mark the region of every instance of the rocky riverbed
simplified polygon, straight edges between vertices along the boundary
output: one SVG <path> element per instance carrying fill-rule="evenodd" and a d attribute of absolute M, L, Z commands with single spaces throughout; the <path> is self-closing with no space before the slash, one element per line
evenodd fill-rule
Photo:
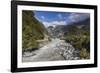
<path fill-rule="evenodd" d="M 43 47 L 37 50 L 30 52 L 25 52 L 22 59 L 23 62 L 33 62 L 37 61 L 35 62 L 40 61 L 49 61 L 64 60 L 76 60 L 80 59 L 79 55 L 79 51 L 74 48 L 73 47 L 73 46 L 68 43 L 67 43 L 63 40 L 58 39 L 56 38 L 57 39 L 52 39 L 52 41 Z"/>

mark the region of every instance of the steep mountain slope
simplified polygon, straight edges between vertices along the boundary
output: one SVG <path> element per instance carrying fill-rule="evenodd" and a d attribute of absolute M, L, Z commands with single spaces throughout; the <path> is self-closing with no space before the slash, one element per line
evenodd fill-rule
<path fill-rule="evenodd" d="M 55 33 L 58 33 L 56 35 L 59 33 L 72 34 L 78 34 L 78 32 L 86 31 L 89 32 L 90 30 L 90 19 L 88 18 L 84 20 L 79 22 L 74 23 L 70 23 L 67 25 L 58 25 L 55 27 L 53 31 L 55 31 Z"/>
<path fill-rule="evenodd" d="M 34 13 L 31 11 L 27 11 L 23 10 L 22 13 L 22 45 L 23 51 L 28 50 L 26 49 L 38 48 L 38 42 L 37 44 L 36 40 L 43 39 L 44 38 L 44 34 L 47 34 L 47 31 L 42 23 L 41 23 L 34 17 Z"/>

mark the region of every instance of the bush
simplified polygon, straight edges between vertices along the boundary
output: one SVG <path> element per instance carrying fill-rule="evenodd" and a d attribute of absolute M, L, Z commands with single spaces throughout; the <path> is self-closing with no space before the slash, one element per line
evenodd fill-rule
<path fill-rule="evenodd" d="M 37 40 L 44 39 L 44 34 L 47 34 L 47 31 L 42 23 L 37 20 L 34 16 L 35 15 L 33 11 L 29 11 L 23 10 L 22 13 L 22 46 L 23 50 L 25 50 L 33 48 L 38 48 L 39 47 L 37 42 L 35 41 Z"/>
<path fill-rule="evenodd" d="M 90 57 L 90 53 L 86 50 L 88 49 L 82 48 L 80 51 L 80 58 L 83 59 L 89 59 Z"/>
<path fill-rule="evenodd" d="M 68 42 L 72 45 L 73 45 L 74 48 L 80 50 L 80 58 L 83 59 L 89 59 L 90 54 L 89 56 L 90 52 L 90 37 L 88 33 L 87 32 L 83 32 L 85 33 L 80 33 L 82 34 L 78 35 L 73 34 L 67 35 L 65 37 L 66 42 Z"/>

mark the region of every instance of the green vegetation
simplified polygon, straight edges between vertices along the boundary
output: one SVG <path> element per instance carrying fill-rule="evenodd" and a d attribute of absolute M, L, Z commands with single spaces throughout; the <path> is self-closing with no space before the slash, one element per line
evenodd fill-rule
<path fill-rule="evenodd" d="M 22 50 L 24 51 L 31 50 L 39 48 L 39 46 L 37 40 L 40 40 L 45 38 L 45 35 L 49 35 L 48 32 L 42 23 L 38 21 L 35 17 L 35 15 L 33 11 L 27 11 L 23 10 L 22 13 Z M 74 24 L 65 26 L 62 30 L 64 31 L 64 37 L 63 39 L 67 41 L 65 42 L 69 42 L 72 46 L 73 45 L 74 48 L 79 49 L 80 53 L 81 60 L 82 59 L 89 59 L 90 57 L 90 27 L 89 29 L 90 25 L 91 24 L 87 23 L 89 21 L 84 22 L 86 23 L 80 22 L 82 23 L 81 25 L 79 24 L 80 25 Z M 52 41 L 50 40 L 52 39 L 48 38 L 49 41 Z"/>
<path fill-rule="evenodd" d="M 65 41 L 70 43 L 74 46 L 73 47 L 80 50 L 80 55 L 81 59 L 89 59 L 90 55 L 89 57 L 90 53 L 90 34 L 89 33 L 91 32 L 83 30 L 82 28 L 78 28 L 77 26 L 67 26 L 69 27 L 68 30 L 69 28 L 68 34 L 67 32 L 64 36 L 65 38 L 63 39 L 67 40 Z"/>
<path fill-rule="evenodd" d="M 28 49 L 38 48 L 38 42 L 37 44 L 36 40 L 43 39 L 44 39 L 44 34 L 47 34 L 47 32 L 43 24 L 36 19 L 33 11 L 27 11 L 23 10 L 22 13 L 22 45 L 23 51 L 30 50 Z"/>

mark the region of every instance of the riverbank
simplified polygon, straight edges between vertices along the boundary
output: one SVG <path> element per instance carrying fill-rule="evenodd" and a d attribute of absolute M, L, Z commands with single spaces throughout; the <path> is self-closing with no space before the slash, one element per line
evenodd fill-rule
<path fill-rule="evenodd" d="M 63 40 L 61 40 L 57 38 L 56 39 L 52 39 L 52 41 L 48 43 L 48 44 L 41 48 L 35 51 L 29 52 L 27 52 L 27 53 L 23 55 L 23 60 L 21 61 L 26 62 L 31 62 L 44 61 L 48 61 L 63 60 L 76 60 L 77 58 L 77 60 L 81 58 L 79 58 L 79 54 L 78 49 L 77 51 L 74 47 L 73 49 L 73 46 L 68 43 L 67 43 Z"/>

